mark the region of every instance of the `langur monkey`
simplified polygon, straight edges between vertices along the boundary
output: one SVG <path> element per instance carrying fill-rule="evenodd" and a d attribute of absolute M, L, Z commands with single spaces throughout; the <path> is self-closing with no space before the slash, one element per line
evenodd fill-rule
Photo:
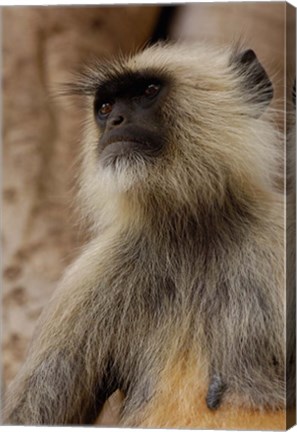
<path fill-rule="evenodd" d="M 79 196 L 82 208 L 91 225 L 93 238 L 76 261 L 71 265 L 41 317 L 25 363 L 8 392 L 4 420 L 12 424 L 90 424 L 94 421 L 104 402 L 117 389 L 121 389 L 125 397 L 121 413 L 121 425 L 158 427 L 200 425 L 197 396 L 201 390 L 208 411 L 217 413 L 225 406 L 264 410 L 281 410 L 285 402 L 285 386 L 283 197 L 275 191 L 274 179 L 279 167 L 280 139 L 266 109 L 273 96 L 272 84 L 253 51 L 233 47 L 220 49 L 203 45 L 187 46 L 171 44 L 156 44 L 135 55 L 93 65 L 82 72 L 70 91 L 85 96 L 88 120 L 84 138 L 82 171 Z M 196 425 L 188 420 L 195 415 Z"/>

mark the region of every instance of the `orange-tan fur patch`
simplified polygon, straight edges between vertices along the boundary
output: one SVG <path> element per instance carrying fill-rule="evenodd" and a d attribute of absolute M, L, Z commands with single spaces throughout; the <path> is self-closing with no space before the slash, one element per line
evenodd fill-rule
<path fill-rule="evenodd" d="M 206 404 L 205 399 L 207 392 L 207 378 L 203 367 L 199 366 L 196 359 L 185 356 L 174 364 L 170 364 L 163 373 L 156 392 L 156 395 L 147 406 L 145 410 L 129 418 L 124 422 L 125 426 L 136 426 L 146 428 L 186 428 L 209 429 L 227 429 L 276 430 L 282 430 L 286 429 L 286 414 L 284 410 L 275 411 L 253 410 L 234 406 L 234 404 L 224 403 L 217 410 L 213 411 L 208 408 Z"/>

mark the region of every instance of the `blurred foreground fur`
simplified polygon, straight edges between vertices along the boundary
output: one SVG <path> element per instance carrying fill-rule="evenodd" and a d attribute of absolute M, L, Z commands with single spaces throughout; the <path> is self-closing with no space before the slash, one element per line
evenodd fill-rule
<path fill-rule="evenodd" d="M 283 196 L 277 193 L 274 183 L 281 164 L 281 139 L 266 108 L 272 97 L 272 87 L 267 75 L 252 51 L 240 52 L 239 48 L 223 49 L 202 46 L 155 45 L 134 56 L 88 68 L 71 90 L 86 96 L 88 115 L 84 144 L 80 196 L 81 207 L 92 225 L 93 239 L 66 273 L 50 303 L 43 312 L 25 364 L 8 392 L 5 421 L 14 424 L 81 424 L 93 422 L 106 398 L 119 387 L 125 395 L 121 418 L 121 425 L 159 427 L 208 427 L 212 422 L 199 417 L 199 407 L 203 406 L 208 389 L 218 379 L 223 383 L 222 406 L 214 415 L 230 406 L 234 410 L 233 427 L 240 426 L 239 409 L 256 410 L 252 427 L 256 428 L 267 410 L 282 410 L 285 402 L 284 273 L 284 243 Z M 162 152 L 150 163 L 142 154 L 116 161 L 114 166 L 102 166 L 98 149 L 100 132 L 94 122 L 93 99 L 106 80 L 118 82 L 124 76 L 148 72 L 164 76 L 168 91 L 157 111 L 165 136 Z M 274 428 L 275 417 L 271 415 L 264 427 Z M 214 426 L 229 427 L 226 420 Z"/>

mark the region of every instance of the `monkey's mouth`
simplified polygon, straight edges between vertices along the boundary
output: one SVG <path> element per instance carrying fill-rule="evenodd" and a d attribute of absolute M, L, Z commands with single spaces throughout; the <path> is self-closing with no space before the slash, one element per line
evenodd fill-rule
<path fill-rule="evenodd" d="M 106 143 L 100 155 L 101 163 L 105 166 L 115 165 L 121 162 L 130 163 L 137 163 L 137 161 L 149 159 L 156 156 L 160 150 L 160 146 L 157 146 L 155 142 L 143 140 L 137 138 L 131 137 L 118 137 L 113 140 Z"/>
<path fill-rule="evenodd" d="M 142 147 L 145 147 L 145 143 L 130 138 L 125 138 L 108 143 L 103 151 L 115 153 L 117 153 L 118 156 L 126 154 L 128 152 L 138 150 Z"/>

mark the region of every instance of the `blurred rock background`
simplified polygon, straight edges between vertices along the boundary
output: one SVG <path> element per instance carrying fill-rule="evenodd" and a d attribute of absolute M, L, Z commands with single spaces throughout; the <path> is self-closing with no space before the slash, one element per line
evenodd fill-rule
<path fill-rule="evenodd" d="M 80 148 L 80 132 L 83 119 L 78 105 L 69 103 L 68 99 L 53 96 L 59 85 L 69 79 L 69 73 L 94 56 L 103 57 L 110 56 L 120 50 L 125 53 L 140 47 L 147 41 L 164 38 L 194 40 L 218 43 L 230 43 L 240 37 L 254 50 L 273 79 L 277 97 L 281 99 L 284 95 L 285 23 L 286 3 L 254 3 L 198 3 L 165 8 L 160 6 L 36 7 L 2 7 L 3 99 L 3 217 L 2 242 L 3 253 L 2 336 L 2 357 L 4 389 L 15 375 L 23 361 L 36 321 L 43 307 L 47 302 L 65 268 L 79 252 L 79 248 L 85 240 L 85 233 L 79 229 L 73 213 L 73 204 L 75 196 L 75 180 L 78 169 L 77 158 Z M 294 62 L 289 59 L 289 79 L 294 76 Z M 294 30 L 292 24 L 288 30 L 291 36 Z M 288 15 L 288 22 L 293 20 L 291 11 Z M 280 113 L 280 124 L 283 117 Z"/>

